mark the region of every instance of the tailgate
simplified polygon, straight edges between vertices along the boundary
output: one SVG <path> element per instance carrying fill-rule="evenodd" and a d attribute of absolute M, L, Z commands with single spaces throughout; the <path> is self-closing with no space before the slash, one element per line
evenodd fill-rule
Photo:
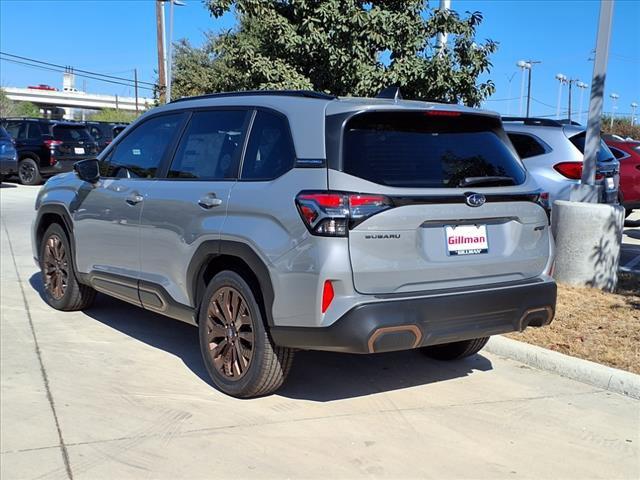
<path fill-rule="evenodd" d="M 405 293 L 417 291 L 478 285 L 520 280 L 537 276 L 543 272 L 549 255 L 548 220 L 543 208 L 532 202 L 497 202 L 485 204 L 481 207 L 470 207 L 463 204 L 423 205 L 409 205 L 394 208 L 373 216 L 349 232 L 350 253 L 355 289 L 362 293 L 371 294 Z"/>

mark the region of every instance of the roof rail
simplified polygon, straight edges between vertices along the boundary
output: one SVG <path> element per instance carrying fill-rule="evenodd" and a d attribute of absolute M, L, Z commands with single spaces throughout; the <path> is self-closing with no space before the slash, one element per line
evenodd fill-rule
<path fill-rule="evenodd" d="M 213 98 L 235 97 L 250 96 L 282 96 L 308 98 L 327 100 L 333 100 L 337 98 L 336 96 L 325 93 L 308 90 L 254 90 L 252 91 L 246 91 L 224 92 L 215 93 L 189 97 L 185 97 L 173 100 L 169 103 L 174 103 L 183 101 Z"/>
<path fill-rule="evenodd" d="M 522 122 L 526 125 L 562 127 L 564 124 L 560 121 L 546 118 L 526 117 L 519 117 L 503 116 L 502 119 L 503 122 Z"/>

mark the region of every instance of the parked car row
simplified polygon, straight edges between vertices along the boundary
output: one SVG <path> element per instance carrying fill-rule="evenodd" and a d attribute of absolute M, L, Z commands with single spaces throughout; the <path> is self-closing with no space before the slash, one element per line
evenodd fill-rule
<path fill-rule="evenodd" d="M 109 144 L 126 125 L 106 122 L 79 122 L 55 120 L 36 118 L 12 118 L 0 118 L 0 125 L 13 140 L 13 144 L 17 153 L 17 165 L 6 170 L 3 163 L 2 176 L 8 176 L 16 173 L 22 185 L 38 185 L 46 178 L 59 173 L 71 171 L 75 162 L 88 158 L 93 158 Z"/>

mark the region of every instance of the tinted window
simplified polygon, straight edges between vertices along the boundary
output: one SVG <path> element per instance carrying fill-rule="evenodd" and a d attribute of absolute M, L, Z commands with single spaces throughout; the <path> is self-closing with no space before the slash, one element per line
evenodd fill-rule
<path fill-rule="evenodd" d="M 348 122 L 345 131 L 343 170 L 347 173 L 379 184 L 400 187 L 458 188 L 465 178 L 495 176 L 512 178 L 515 184 L 521 184 L 525 178 L 525 172 L 511 150 L 499 135 L 503 134 L 498 119 L 476 115 L 433 116 L 423 112 L 378 112 L 358 115 Z"/>
<path fill-rule="evenodd" d="M 508 133 L 508 136 L 521 159 L 529 158 L 535 156 L 544 154 L 546 151 L 542 144 L 532 136 L 522 134 Z"/>
<path fill-rule="evenodd" d="M 69 142 L 90 141 L 94 141 L 85 127 L 74 126 L 60 125 L 54 125 L 53 130 L 53 135 L 56 140 Z"/>
<path fill-rule="evenodd" d="M 154 177 L 161 163 L 167 148 L 184 114 L 179 113 L 155 117 L 145 121 L 127 135 L 116 147 L 113 153 L 101 163 L 101 175 L 108 177 L 119 177 L 150 178 Z"/>
<path fill-rule="evenodd" d="M 210 179 L 217 180 L 229 178 L 235 178 L 244 134 L 244 126 L 247 112 L 243 110 L 230 110 L 226 111 L 213 111 L 195 112 L 192 116 L 189 124 L 181 140 L 168 175 L 171 178 Z"/>
<path fill-rule="evenodd" d="M 20 135 L 22 122 L 17 122 L 9 121 L 6 125 L 6 130 L 13 138 L 17 139 L 21 139 L 25 138 L 25 132 L 26 134 L 24 127 L 22 130 L 22 135 Z"/>
<path fill-rule="evenodd" d="M 292 168 L 295 160 L 295 152 L 286 118 L 283 116 L 268 112 L 258 111 L 253 124 L 243 165 L 242 178 L 253 180 L 270 180 L 280 176 Z"/>
<path fill-rule="evenodd" d="M 39 140 L 41 136 L 41 134 L 40 129 L 38 124 L 33 122 L 28 122 L 27 139 L 32 140 Z"/>
<path fill-rule="evenodd" d="M 103 135 L 100 129 L 96 126 L 90 126 L 89 128 L 89 132 L 92 137 L 97 141 L 101 140 L 103 136 Z"/>
<path fill-rule="evenodd" d="M 602 139 L 600 141 L 600 147 L 597 153 L 597 161 L 600 162 L 611 161 L 614 157 L 609 149 Z M 584 153 L 585 142 L 586 136 L 586 132 L 582 132 L 569 138 L 570 140 L 577 149 L 582 153 Z"/>
<path fill-rule="evenodd" d="M 620 159 L 628 155 L 627 153 L 614 147 L 609 146 L 610 151 L 612 152 L 616 159 Z"/>

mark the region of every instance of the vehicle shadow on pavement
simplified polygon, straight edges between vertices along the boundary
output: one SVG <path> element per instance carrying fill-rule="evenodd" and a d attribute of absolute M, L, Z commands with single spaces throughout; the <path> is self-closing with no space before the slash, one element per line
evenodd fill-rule
<path fill-rule="evenodd" d="M 449 380 L 469 375 L 475 371 L 486 371 L 492 369 L 491 361 L 479 354 L 467 359 L 454 362 L 441 362 L 429 359 L 418 351 L 408 351 L 368 355 L 307 351 L 298 351 L 291 371 L 285 385 L 275 394 L 292 399 L 302 399 L 320 402 L 351 398 Z M 128 336 L 179 357 L 194 374 L 207 384 L 212 385 L 200 354 L 197 328 L 182 322 L 168 318 L 98 293 L 94 305 L 82 313 Z M 43 297 L 44 289 L 40 275 L 36 272 L 29 280 L 32 287 Z"/>

